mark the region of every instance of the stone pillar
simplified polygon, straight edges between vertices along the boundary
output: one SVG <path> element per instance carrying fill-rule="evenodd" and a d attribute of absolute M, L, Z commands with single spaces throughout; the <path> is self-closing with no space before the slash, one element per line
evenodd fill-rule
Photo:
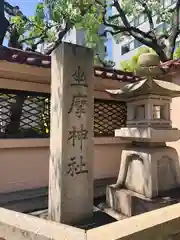
<path fill-rule="evenodd" d="M 167 121 L 169 120 L 170 122 L 170 103 L 165 104 L 162 108 L 162 114 L 163 118 Z"/>
<path fill-rule="evenodd" d="M 68 43 L 64 43 L 52 53 L 51 98 L 51 125 L 50 148 L 49 184 L 49 218 L 54 221 L 66 224 L 74 224 L 92 216 L 93 212 L 93 177 L 92 173 L 93 155 L 93 54 L 90 49 Z"/>
<path fill-rule="evenodd" d="M 146 119 L 151 121 L 152 119 L 152 104 L 150 100 L 148 100 L 146 106 L 146 112 L 145 117 Z"/>
<path fill-rule="evenodd" d="M 131 103 L 127 103 L 128 110 L 127 113 L 127 121 L 131 121 L 134 120 L 135 115 L 135 111 L 134 107 Z"/>

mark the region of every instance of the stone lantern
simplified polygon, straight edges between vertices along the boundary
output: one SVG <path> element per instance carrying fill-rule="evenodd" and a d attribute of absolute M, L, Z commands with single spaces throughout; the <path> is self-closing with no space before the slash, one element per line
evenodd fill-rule
<path fill-rule="evenodd" d="M 171 195 L 175 189 L 180 188 L 180 169 L 178 155 L 174 148 L 166 146 L 166 142 L 172 142 L 180 139 L 180 132 L 177 128 L 172 128 L 172 124 L 170 118 L 170 105 L 172 98 L 180 96 L 180 86 L 173 83 L 157 79 L 156 75 L 161 69 L 157 66 L 151 65 L 150 61 L 140 61 L 140 66 L 138 70 L 140 76 L 148 75 L 141 80 L 131 84 L 127 84 L 122 90 L 107 90 L 111 95 L 127 102 L 127 122 L 126 127 L 115 130 L 115 136 L 129 141 L 129 146 L 122 151 L 121 160 L 118 178 L 116 184 L 107 187 L 106 197 L 107 203 L 112 209 L 125 215 L 130 216 L 168 205 L 177 201 Z M 155 70 L 154 77 L 152 69 Z"/>

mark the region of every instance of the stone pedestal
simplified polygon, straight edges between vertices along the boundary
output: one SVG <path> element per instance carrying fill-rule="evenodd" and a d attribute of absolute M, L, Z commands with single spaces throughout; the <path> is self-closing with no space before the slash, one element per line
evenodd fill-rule
<path fill-rule="evenodd" d="M 107 187 L 107 193 L 106 191 L 107 201 L 108 205 L 115 210 L 124 214 L 128 216 L 136 215 L 136 213 L 144 211 L 143 209 L 149 210 L 170 204 L 169 201 L 165 202 L 159 197 L 161 194 L 165 194 L 171 190 L 176 189 L 180 186 L 180 176 L 178 155 L 175 149 L 165 146 L 158 146 L 156 147 L 146 144 L 145 143 L 146 147 L 141 147 L 133 146 L 122 151 L 121 161 L 119 175 L 116 184 Z M 173 203 L 175 200 L 173 198 Z M 138 209 L 142 209 L 141 211 Z"/>
<path fill-rule="evenodd" d="M 180 176 L 178 155 L 175 149 L 166 146 L 158 147 L 151 147 L 153 146 L 145 147 L 138 147 L 134 146 L 134 147 L 129 148 L 122 151 L 120 168 L 119 175 L 117 181 L 116 186 L 125 188 L 140 194 L 148 198 L 158 197 L 159 193 L 164 192 L 173 188 L 177 188 L 180 184 Z"/>

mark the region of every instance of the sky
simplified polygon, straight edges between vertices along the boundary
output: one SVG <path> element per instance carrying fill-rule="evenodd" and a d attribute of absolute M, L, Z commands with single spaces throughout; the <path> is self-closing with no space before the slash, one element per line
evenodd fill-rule
<path fill-rule="evenodd" d="M 13 6 L 19 6 L 21 11 L 22 11 L 24 15 L 28 16 L 32 16 L 34 14 L 36 5 L 38 2 L 38 0 L 7 0 L 7 2 L 8 2 Z M 4 44 L 6 47 L 8 42 L 6 38 L 5 37 L 3 44 Z"/>
<path fill-rule="evenodd" d="M 16 6 L 16 5 L 20 7 L 20 9 L 26 16 L 30 16 L 34 14 L 32 13 L 34 13 L 36 4 L 40 1 L 36 0 L 7 0 L 7 2 L 9 2 L 12 6 Z"/>

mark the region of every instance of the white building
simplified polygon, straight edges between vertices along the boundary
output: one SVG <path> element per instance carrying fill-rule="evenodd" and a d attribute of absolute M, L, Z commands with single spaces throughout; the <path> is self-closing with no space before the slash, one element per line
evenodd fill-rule
<path fill-rule="evenodd" d="M 63 40 L 64 42 L 68 42 L 79 45 L 84 46 L 86 41 L 85 36 L 85 31 L 83 30 L 78 30 L 74 28 L 68 32 L 65 36 Z M 106 41 L 99 43 L 97 47 L 97 52 L 98 52 L 101 59 L 104 60 L 106 59 L 107 53 Z M 104 25 L 100 26 L 99 32 L 103 32 L 104 30 L 104 26 L 102 26 Z"/>
<path fill-rule="evenodd" d="M 117 44 L 114 39 L 111 38 L 112 44 L 111 43 L 112 53 L 112 61 L 116 62 L 115 63 L 115 68 L 119 69 L 120 67 L 120 62 L 129 59 L 135 55 L 138 48 L 142 46 L 142 44 L 138 41 L 136 40 L 132 37 L 125 37 L 120 41 L 121 42 Z M 132 19 L 131 24 L 137 27 L 138 27 L 145 32 L 148 31 L 149 31 L 149 24 L 146 17 L 144 15 L 140 15 L 136 18 Z M 161 32 L 162 30 L 163 29 L 168 27 L 166 23 L 164 23 L 156 24 L 156 16 L 154 16 L 154 24 L 157 32 Z M 163 0 L 165 8 L 172 7 L 177 1 L 178 0 Z M 177 40 L 177 46 L 180 39 L 179 37 Z"/>
<path fill-rule="evenodd" d="M 68 42 L 70 43 L 84 46 L 85 44 L 85 36 L 84 31 L 80 30 L 76 30 L 74 27 L 73 29 L 67 32 L 63 39 L 64 42 Z M 54 44 L 52 43 L 49 44 L 45 43 L 44 44 L 39 46 L 38 50 L 43 53 L 44 49 L 48 48 L 49 46 L 49 48 Z"/>
<path fill-rule="evenodd" d="M 79 45 L 84 45 L 85 43 L 85 36 L 84 31 L 80 30 L 77 30 L 74 28 L 68 32 L 65 36 L 63 40 L 64 42 L 68 42 Z"/>

